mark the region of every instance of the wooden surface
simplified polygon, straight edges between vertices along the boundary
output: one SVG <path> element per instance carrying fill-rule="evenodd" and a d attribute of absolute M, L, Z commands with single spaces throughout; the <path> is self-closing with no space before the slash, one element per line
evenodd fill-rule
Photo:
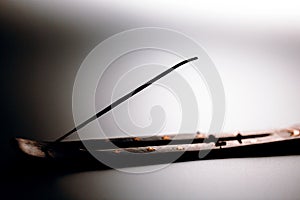
<path fill-rule="evenodd" d="M 199 160 L 235 158 L 258 157 L 280 156 L 291 155 L 300 155 L 300 139 L 298 129 L 280 129 L 282 130 L 256 132 L 256 134 L 250 133 L 229 135 L 217 137 L 213 136 L 206 136 L 202 134 L 180 134 L 177 136 L 173 135 L 133 138 L 117 138 L 97 140 L 85 140 L 84 144 L 80 141 L 56 142 L 42 142 L 20 138 L 16 138 L 13 142 L 20 158 L 25 159 L 27 164 L 35 166 L 48 165 L 53 166 L 52 169 L 76 171 L 83 171 L 91 169 L 104 169 L 112 167 L 107 166 L 99 161 L 103 156 L 108 157 L 115 163 L 114 167 L 120 168 L 136 166 L 145 166 L 150 165 Z M 111 144 L 118 145 L 113 148 L 109 148 Z M 169 143 L 174 141 L 174 144 Z"/>

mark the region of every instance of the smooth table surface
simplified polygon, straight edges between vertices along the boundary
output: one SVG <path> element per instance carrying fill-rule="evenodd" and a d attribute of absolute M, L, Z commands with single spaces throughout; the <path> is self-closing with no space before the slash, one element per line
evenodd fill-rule
<path fill-rule="evenodd" d="M 174 163 L 158 171 L 140 174 L 122 172 L 115 170 L 89 171 L 70 174 L 46 174 L 40 173 L 34 176 L 15 177 L 11 175 L 3 188 L 2 194 L 8 195 L 15 198 L 48 199 L 60 198 L 61 199 L 297 199 L 300 194 L 297 184 L 299 183 L 300 177 L 298 170 L 300 166 L 300 156 L 286 156 L 282 157 L 244 158 L 233 159 L 194 161 L 182 163 Z M 151 170 L 151 167 L 137 167 L 130 170 L 135 171 L 142 171 Z M 12 191 L 15 187 L 16 191 Z"/>

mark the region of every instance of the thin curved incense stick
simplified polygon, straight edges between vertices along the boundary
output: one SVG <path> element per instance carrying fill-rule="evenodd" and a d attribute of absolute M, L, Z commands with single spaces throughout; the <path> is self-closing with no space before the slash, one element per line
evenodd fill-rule
<path fill-rule="evenodd" d="M 181 62 L 168 69 L 150 80 L 137 88 L 131 92 L 117 100 L 110 105 L 105 108 L 97 113 L 97 114 L 91 117 L 74 128 L 62 136 L 58 138 L 55 142 L 59 142 L 63 140 L 67 137 L 71 135 L 73 133 L 82 128 L 91 122 L 95 120 L 108 112 L 122 103 L 130 98 L 143 90 L 152 84 L 168 74 L 179 67 L 185 64 L 198 59 L 197 57 L 193 57 L 193 58 L 188 59 Z"/>

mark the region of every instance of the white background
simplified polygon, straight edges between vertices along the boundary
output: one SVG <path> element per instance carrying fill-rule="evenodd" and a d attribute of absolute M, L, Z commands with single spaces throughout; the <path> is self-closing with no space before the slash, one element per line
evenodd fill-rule
<path fill-rule="evenodd" d="M 207 3 L 199 1 L 81 1 L 17 1 L 19 2 L 2 3 L 2 16 L 19 30 L 29 34 L 37 32 L 41 39 L 45 38 L 52 43 L 51 48 L 40 45 L 40 52 L 22 64 L 15 70 L 14 85 L 15 108 L 19 108 L 16 122 L 24 137 L 53 140 L 72 127 L 71 98 L 73 81 L 82 60 L 89 51 L 99 42 L 114 34 L 127 29 L 148 26 L 154 26 L 175 29 L 191 37 L 204 47 L 214 62 L 223 81 L 226 97 L 226 118 L 223 131 L 253 130 L 284 127 L 300 122 L 299 88 L 300 56 L 300 13 L 297 1 L 211 1 Z M 50 187 L 47 182 L 38 185 L 36 190 L 29 193 L 33 195 L 39 190 L 50 195 L 73 199 L 82 199 L 89 197 L 96 199 L 196 199 L 204 198 L 209 199 L 296 199 L 300 194 L 298 189 L 300 160 L 298 156 L 200 161 L 174 164 L 163 170 L 143 175 L 127 174 L 111 170 L 76 174 L 56 178 Z"/>

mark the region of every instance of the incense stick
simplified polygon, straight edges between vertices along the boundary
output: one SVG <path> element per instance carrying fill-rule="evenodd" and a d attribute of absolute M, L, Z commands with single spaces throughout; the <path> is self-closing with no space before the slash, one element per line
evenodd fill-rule
<path fill-rule="evenodd" d="M 62 136 L 55 140 L 55 142 L 59 142 L 63 140 L 78 130 L 82 128 L 91 122 L 102 116 L 122 103 L 130 98 L 143 90 L 148 87 L 152 84 L 168 74 L 176 69 L 181 66 L 185 64 L 198 59 L 197 57 L 193 57 L 193 58 L 188 59 L 181 62 L 168 69 L 150 80 L 137 88 L 131 92 L 117 100 L 110 105 L 105 108 L 97 113 L 97 114 L 91 117 L 74 128 Z"/>

